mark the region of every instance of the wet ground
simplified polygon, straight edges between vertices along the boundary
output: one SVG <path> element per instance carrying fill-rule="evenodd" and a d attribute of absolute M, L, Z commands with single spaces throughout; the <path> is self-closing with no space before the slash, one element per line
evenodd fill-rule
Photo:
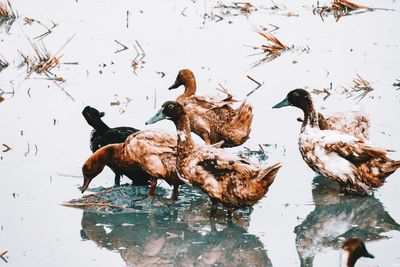
<path fill-rule="evenodd" d="M 18 18 L 12 23 L 2 23 L 0 37 L 0 60 L 8 63 L 7 67 L 0 67 L 0 112 L 1 116 L 0 151 L 0 253 L 7 251 L 0 264 L 11 266 L 153 266 L 228 265 L 274 266 L 338 266 L 340 245 L 344 238 L 355 235 L 363 238 L 376 259 L 362 259 L 359 266 L 396 266 L 400 264 L 400 208 L 399 204 L 400 172 L 394 173 L 372 197 L 340 197 L 336 186 L 315 175 L 302 160 L 297 148 L 300 111 L 292 108 L 277 110 L 270 109 L 293 88 L 303 87 L 311 91 L 327 91 L 331 94 L 325 99 L 326 93 L 312 94 L 318 108 L 327 112 L 361 109 L 369 113 L 371 118 L 371 141 L 379 146 L 399 151 L 400 129 L 398 115 L 400 111 L 400 89 L 392 84 L 399 83 L 400 56 L 399 1 L 359 1 L 361 5 L 394 10 L 376 10 L 339 18 L 333 14 L 312 14 L 317 2 L 251 1 L 253 6 L 245 9 L 232 8 L 233 2 L 195 1 L 95 1 L 71 0 L 55 1 L 45 0 L 29 1 L 15 0 L 10 3 Z M 256 81 L 262 85 L 247 98 L 253 104 L 255 115 L 250 140 L 232 152 L 248 153 L 248 149 L 258 151 L 260 143 L 268 156 L 258 153 L 252 158 L 266 164 L 282 160 L 283 166 L 269 192 L 251 211 L 246 210 L 235 213 L 233 226 L 226 223 L 222 208 L 218 213 L 216 225 L 208 222 L 209 202 L 200 191 L 186 186 L 182 187 L 180 199 L 174 205 L 164 200 L 170 196 L 171 188 L 162 182 L 157 190 L 157 197 L 152 203 L 143 199 L 147 188 L 133 188 L 127 185 L 95 197 L 126 208 L 90 208 L 83 210 L 59 205 L 69 200 L 81 198 L 80 187 L 82 183 L 81 168 L 83 161 L 90 155 L 89 144 L 90 128 L 80 114 L 84 106 L 91 105 L 107 113 L 103 120 L 111 126 L 131 126 L 141 129 L 151 128 L 143 124 L 164 101 L 176 98 L 183 90 L 167 91 L 181 68 L 192 68 L 197 78 L 199 94 L 223 94 L 214 89 L 221 84 L 238 98 L 243 98 L 257 87 Z M 60 63 L 48 73 L 28 74 L 25 59 L 36 55 L 33 46 L 54 56 L 61 56 Z M 258 65 L 266 54 L 249 56 L 259 52 L 251 47 L 269 43 L 256 30 L 274 34 L 288 49 Z M 113 186 L 113 173 L 107 169 L 92 182 L 88 194 L 109 189 Z M 361 98 L 363 91 L 351 92 L 358 74 L 375 89 Z M 155 126 L 175 132 L 172 123 L 165 121 Z M 400 160 L 400 152 L 393 152 L 389 156 Z M 330 5 L 320 1 L 319 6 Z"/>

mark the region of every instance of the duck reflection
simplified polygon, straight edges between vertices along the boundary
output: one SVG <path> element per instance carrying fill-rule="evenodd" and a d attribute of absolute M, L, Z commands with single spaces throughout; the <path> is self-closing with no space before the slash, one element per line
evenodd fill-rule
<path fill-rule="evenodd" d="M 339 250 L 344 239 L 355 236 L 368 241 L 383 239 L 387 238 L 384 233 L 394 230 L 400 231 L 400 226 L 387 212 L 380 201 L 372 196 L 367 197 L 351 196 L 339 196 L 337 185 L 323 177 L 318 176 L 314 180 L 314 188 L 312 191 L 315 208 L 305 219 L 300 225 L 296 226 L 294 231 L 296 235 L 296 245 L 299 257 L 301 262 L 301 266 L 313 266 L 313 261 L 316 254 L 326 247 L 332 247 Z"/>
<path fill-rule="evenodd" d="M 171 206 L 153 200 L 152 206 L 163 206 L 162 208 L 137 210 L 136 212 L 122 213 L 104 213 L 88 211 L 83 211 L 81 236 L 85 239 L 90 239 L 99 246 L 119 252 L 128 266 L 230 266 L 234 263 L 240 266 L 272 266 L 262 243 L 257 236 L 248 233 L 246 229 L 249 223 L 249 217 L 245 212 L 238 213 L 233 216 L 234 223 L 212 224 L 209 219 L 210 206 L 205 195 L 191 187 L 183 186 L 181 199 Z M 218 221 L 223 221 L 225 218 L 223 210 L 217 213 Z"/>

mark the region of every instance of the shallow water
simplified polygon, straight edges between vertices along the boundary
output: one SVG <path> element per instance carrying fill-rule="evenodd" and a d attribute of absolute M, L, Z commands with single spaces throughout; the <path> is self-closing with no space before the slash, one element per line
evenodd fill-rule
<path fill-rule="evenodd" d="M 246 16 L 235 10 L 221 10 L 214 1 L 121 1 L 117 2 L 72 0 L 53 1 L 45 0 L 29 1 L 15 0 L 11 3 L 20 16 L 7 31 L 3 24 L 0 35 L 0 56 L 9 62 L 9 66 L 0 72 L 0 88 L 5 92 L 0 107 L 1 120 L 0 145 L 7 144 L 12 150 L 0 153 L 0 253 L 7 250 L 6 258 L 9 266 L 117 266 L 154 264 L 184 266 L 192 264 L 226 266 L 233 262 L 256 266 L 338 266 L 340 244 L 346 236 L 355 235 L 365 238 L 368 249 L 376 259 L 360 259 L 359 266 L 395 266 L 400 264 L 399 199 L 400 176 L 398 172 L 388 177 L 386 184 L 368 198 L 340 197 L 336 186 L 318 177 L 306 166 L 297 149 L 300 111 L 292 108 L 272 110 L 272 106 L 281 100 L 292 88 L 305 87 L 310 90 L 332 87 L 331 95 L 324 101 L 323 94 L 313 96 L 319 108 L 327 112 L 342 111 L 361 108 L 371 115 L 371 141 L 376 145 L 399 151 L 399 91 L 392 85 L 399 78 L 400 56 L 399 1 L 356 1 L 362 5 L 392 9 L 396 11 L 379 10 L 340 18 L 337 23 L 332 15 L 322 19 L 312 13 L 313 1 L 276 2 L 251 1 L 259 9 Z M 104 119 L 111 126 L 129 125 L 140 129 L 153 128 L 144 124 L 165 100 L 175 99 L 183 90 L 167 91 L 181 68 L 192 68 L 197 78 L 198 94 L 222 94 L 214 89 L 220 83 L 238 98 L 243 98 L 257 86 L 247 75 L 264 84 L 247 98 L 253 104 L 255 114 L 250 141 L 233 151 L 259 150 L 259 144 L 267 144 L 265 163 L 282 161 L 283 165 L 267 196 L 256 205 L 251 213 L 244 211 L 235 214 L 234 225 L 227 225 L 221 208 L 215 228 L 208 222 L 209 202 L 200 191 L 184 186 L 179 200 L 174 206 L 161 200 L 170 196 L 171 188 L 163 183 L 158 187 L 156 203 L 137 202 L 141 208 L 129 213 L 111 209 L 85 211 L 61 206 L 63 202 L 81 197 L 79 189 L 82 183 L 81 164 L 90 155 L 89 142 L 90 129 L 80 113 L 86 104 L 106 112 Z M 35 55 L 29 40 L 33 41 L 47 30 L 37 23 L 24 25 L 23 17 L 34 18 L 48 27 L 58 24 L 49 35 L 42 39 L 48 51 L 54 54 L 73 36 L 72 40 L 61 50 L 61 62 L 78 64 L 61 64 L 51 71 L 67 80 L 59 86 L 45 76 L 33 74 L 26 80 L 26 67 L 16 68 L 23 61 L 18 51 L 25 55 Z M 253 30 L 261 25 L 268 28 L 277 38 L 291 48 L 270 62 L 253 67 L 263 55 L 248 56 L 256 52 L 247 45 L 260 45 L 266 41 Z M 345 88 L 351 87 L 357 74 L 369 81 L 375 90 L 361 100 L 343 93 Z M 92 182 L 90 190 L 113 187 L 113 173 L 107 169 Z M 146 53 L 134 72 L 130 64 L 136 56 L 137 41 Z M 122 192 L 144 196 L 146 191 L 123 186 Z M 159 122 L 155 127 L 175 131 L 171 121 Z M 122 204 L 133 199 L 111 196 Z M 130 48 L 115 54 L 122 47 L 115 40 Z M 392 152 L 390 156 L 399 160 L 400 152 Z M 63 90 L 73 97 L 74 102 Z"/>

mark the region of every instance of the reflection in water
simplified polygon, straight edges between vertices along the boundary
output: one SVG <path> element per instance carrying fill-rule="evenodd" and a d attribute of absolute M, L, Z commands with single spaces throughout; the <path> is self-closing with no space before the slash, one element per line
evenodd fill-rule
<path fill-rule="evenodd" d="M 352 196 L 339 196 L 337 185 L 323 177 L 316 177 L 314 180 L 315 187 L 312 192 L 315 204 L 315 208 L 305 219 L 302 223 L 295 228 L 297 249 L 301 262 L 301 266 L 312 266 L 315 255 L 325 247 L 332 247 L 339 250 L 344 238 L 355 236 L 367 241 L 376 240 L 387 238 L 384 234 L 389 231 L 394 230 L 400 231 L 400 226 L 385 210 L 381 202 L 373 196 L 366 197 Z"/>
<path fill-rule="evenodd" d="M 179 201 L 172 205 L 162 203 L 165 192 L 161 192 L 160 201 L 153 199 L 152 209 L 142 208 L 146 201 L 138 201 L 140 207 L 135 206 L 136 212 L 112 213 L 85 211 L 83 213 L 81 234 L 83 238 L 92 240 L 99 246 L 112 250 L 117 250 L 128 265 L 141 266 L 231 266 L 233 262 L 241 266 L 272 266 L 261 241 L 257 236 L 249 234 L 246 229 L 250 218 L 244 213 L 238 213 L 233 216 L 234 223 L 227 226 L 218 224 L 211 226 L 209 219 L 209 204 L 206 195 L 190 187 L 182 186 L 182 193 Z M 218 221 L 224 220 L 223 210 L 219 210 Z M 135 190 L 145 197 L 146 191 Z M 131 199 L 126 190 L 123 194 L 127 195 L 127 199 Z M 141 199 L 137 195 L 135 199 Z"/>

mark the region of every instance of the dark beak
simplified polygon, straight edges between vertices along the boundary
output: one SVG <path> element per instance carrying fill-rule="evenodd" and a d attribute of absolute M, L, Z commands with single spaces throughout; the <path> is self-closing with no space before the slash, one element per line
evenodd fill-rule
<path fill-rule="evenodd" d="M 178 88 L 181 84 L 178 79 L 176 79 L 173 85 L 172 85 L 168 88 L 169 90 Z"/>
<path fill-rule="evenodd" d="M 283 107 L 292 105 L 290 104 L 288 98 L 286 98 L 280 102 L 272 107 L 274 109 Z"/>
<path fill-rule="evenodd" d="M 104 112 L 99 112 L 100 117 L 102 117 L 106 114 Z"/>
<path fill-rule="evenodd" d="M 365 257 L 370 258 L 374 258 L 376 257 L 367 251 L 365 255 L 363 256 Z"/>
<path fill-rule="evenodd" d="M 154 124 L 154 123 L 167 118 L 167 116 L 163 113 L 163 109 L 160 109 L 154 116 L 144 123 L 147 125 L 150 124 Z"/>

